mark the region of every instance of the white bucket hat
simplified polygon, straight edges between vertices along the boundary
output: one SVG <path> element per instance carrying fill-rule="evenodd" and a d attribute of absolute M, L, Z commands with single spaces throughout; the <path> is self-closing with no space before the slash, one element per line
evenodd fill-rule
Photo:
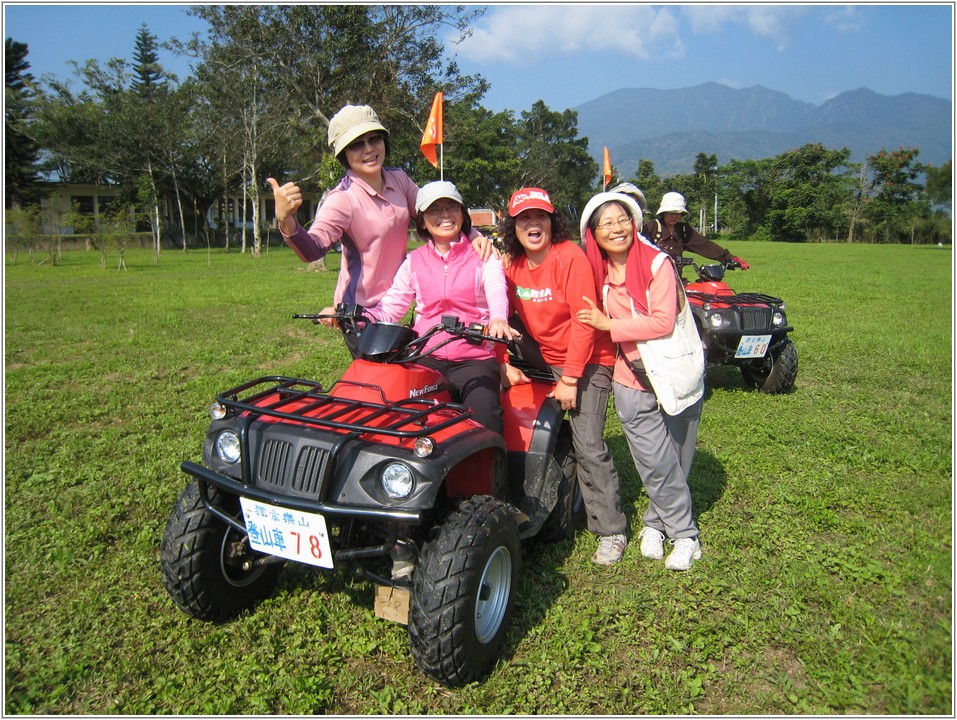
<path fill-rule="evenodd" d="M 631 195 L 619 192 L 603 192 L 592 197 L 586 204 L 581 214 L 580 221 L 580 235 L 584 243 L 586 230 L 590 219 L 600 206 L 607 202 L 614 201 L 621 203 L 626 206 L 640 234 L 643 218 L 642 210 L 637 202 Z"/>
<path fill-rule="evenodd" d="M 337 157 L 354 140 L 371 131 L 379 131 L 388 136 L 388 130 L 382 125 L 376 112 L 369 106 L 346 105 L 337 112 L 329 122 L 328 133 L 328 142 Z"/>
<path fill-rule="evenodd" d="M 426 210 L 435 202 L 440 199 L 450 199 L 455 201 L 464 207 L 464 202 L 461 195 L 453 183 L 446 181 L 434 181 L 423 186 L 418 192 L 415 205 L 416 213 L 421 214 Z"/>
<path fill-rule="evenodd" d="M 682 194 L 675 192 L 667 192 L 662 198 L 661 203 L 656 215 L 660 215 L 667 212 L 675 212 L 684 214 L 688 214 L 685 198 Z"/>

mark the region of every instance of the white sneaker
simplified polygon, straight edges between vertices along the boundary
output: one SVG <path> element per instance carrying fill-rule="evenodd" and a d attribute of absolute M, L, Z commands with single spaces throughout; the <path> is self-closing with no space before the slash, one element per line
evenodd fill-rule
<path fill-rule="evenodd" d="M 627 544 L 627 540 L 625 534 L 614 534 L 607 536 L 601 536 L 599 539 L 599 546 L 592 558 L 593 563 L 601 565 L 611 565 L 620 561 L 622 557 Z"/>
<path fill-rule="evenodd" d="M 645 526 L 637 537 L 641 539 L 640 550 L 643 557 L 658 560 L 664 559 L 664 544 L 665 536 L 658 530 Z"/>
<path fill-rule="evenodd" d="M 692 561 L 700 559 L 702 554 L 698 538 L 681 538 L 676 540 L 672 540 L 673 550 L 666 560 L 665 565 L 667 569 L 681 571 L 687 570 L 691 567 Z"/>

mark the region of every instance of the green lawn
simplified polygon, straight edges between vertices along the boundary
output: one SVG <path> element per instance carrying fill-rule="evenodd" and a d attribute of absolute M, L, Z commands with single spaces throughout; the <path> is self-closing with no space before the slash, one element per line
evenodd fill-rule
<path fill-rule="evenodd" d="M 277 592 L 254 611 L 223 625 L 190 620 L 167 597 L 159 572 L 159 546 L 168 514 L 186 480 L 178 464 L 199 458 L 214 392 L 260 374 L 302 375 L 330 382 L 346 367 L 348 356 L 335 332 L 290 318 L 294 312 L 314 312 L 330 302 L 339 256 L 331 256 L 329 273 L 308 273 L 290 250 L 274 248 L 259 260 L 237 254 L 165 251 L 156 264 L 148 251 L 127 251 L 125 273 L 96 253 L 68 252 L 60 266 L 32 264 L 24 254 L 5 267 L 5 714 L 858 714 L 952 714 L 952 376 L 952 261 L 951 248 L 728 243 L 753 269 L 728 275 L 735 288 L 785 297 L 801 364 L 795 393 L 773 397 L 747 391 L 734 369 L 712 370 L 691 482 L 705 555 L 688 573 L 671 573 L 629 546 L 623 562 L 610 569 L 590 565 L 595 540 L 585 534 L 560 544 L 525 544 L 519 601 L 503 657 L 487 680 L 454 691 L 437 685 L 416 671 L 403 627 L 375 618 L 371 588 L 350 576 L 289 567 Z M 613 411 L 606 432 L 622 478 L 625 509 L 636 533 L 646 500 Z"/>

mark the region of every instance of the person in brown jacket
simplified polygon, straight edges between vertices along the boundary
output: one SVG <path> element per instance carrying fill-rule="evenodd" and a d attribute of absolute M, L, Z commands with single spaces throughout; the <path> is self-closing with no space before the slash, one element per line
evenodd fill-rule
<path fill-rule="evenodd" d="M 734 256 L 727 250 L 706 238 L 695 230 L 682 217 L 688 213 L 684 196 L 676 192 L 669 192 L 664 194 L 655 219 L 645 223 L 642 229 L 642 235 L 674 258 L 677 266 L 681 267 L 680 260 L 685 250 L 719 262 L 734 262 L 742 269 L 748 269 L 749 265 L 741 258 Z"/>

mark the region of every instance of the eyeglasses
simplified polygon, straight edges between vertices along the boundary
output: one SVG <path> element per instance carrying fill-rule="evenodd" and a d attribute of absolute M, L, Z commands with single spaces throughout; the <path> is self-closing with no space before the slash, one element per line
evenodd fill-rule
<path fill-rule="evenodd" d="M 361 138 L 354 141 L 346 146 L 346 149 L 354 152 L 362 150 L 367 144 L 371 147 L 378 145 L 383 144 L 385 139 L 382 134 L 376 133 L 365 138 Z"/>
<path fill-rule="evenodd" d="M 617 221 L 611 221 L 596 226 L 596 230 L 600 230 L 604 232 L 608 232 L 617 227 L 624 229 L 628 229 L 632 225 L 633 221 L 631 217 L 619 218 Z"/>

